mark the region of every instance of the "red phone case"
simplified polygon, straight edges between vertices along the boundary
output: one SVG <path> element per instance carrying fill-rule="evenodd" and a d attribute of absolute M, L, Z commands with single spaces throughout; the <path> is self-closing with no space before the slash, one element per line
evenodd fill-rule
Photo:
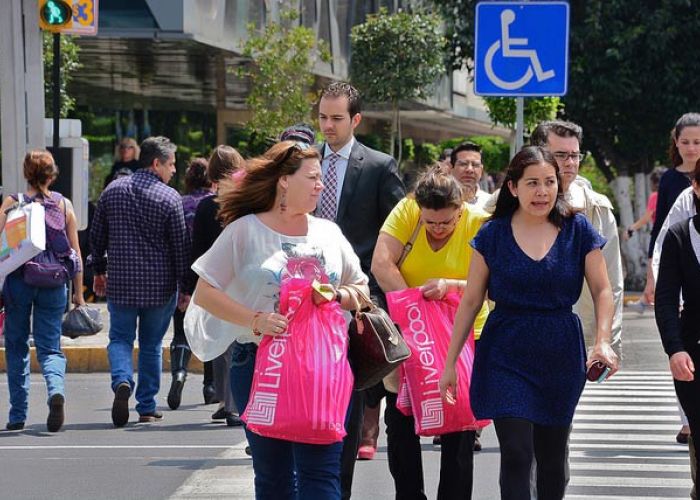
<path fill-rule="evenodd" d="M 607 367 L 605 364 L 599 361 L 595 361 L 586 372 L 586 376 L 589 381 L 597 381 Z"/>

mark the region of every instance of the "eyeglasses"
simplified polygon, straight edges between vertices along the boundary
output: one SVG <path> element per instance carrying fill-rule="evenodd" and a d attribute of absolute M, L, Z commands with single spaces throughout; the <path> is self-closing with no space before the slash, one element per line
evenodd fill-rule
<path fill-rule="evenodd" d="M 121 144 L 123 145 L 119 145 L 119 149 L 134 149 L 134 146 L 132 145 L 127 145 Z"/>
<path fill-rule="evenodd" d="M 281 161 L 279 162 L 279 166 L 285 163 L 289 160 L 292 155 L 293 151 L 302 152 L 307 150 L 311 148 L 311 145 L 305 142 L 299 141 L 295 141 L 293 145 L 289 147 Z"/>
<path fill-rule="evenodd" d="M 451 219 L 447 221 L 437 222 L 425 220 L 424 219 L 423 224 L 434 229 L 448 228 L 455 224 L 461 215 L 461 211 L 458 211 Z"/>
<path fill-rule="evenodd" d="M 578 152 L 573 153 L 559 152 L 554 152 L 553 155 L 556 160 L 560 162 L 564 162 L 570 159 L 574 162 L 577 163 L 581 162 L 586 154 Z"/>
<path fill-rule="evenodd" d="M 484 165 L 480 162 L 476 161 L 463 160 L 459 160 L 455 162 L 455 167 L 467 168 L 468 167 L 479 168 L 483 166 Z"/>

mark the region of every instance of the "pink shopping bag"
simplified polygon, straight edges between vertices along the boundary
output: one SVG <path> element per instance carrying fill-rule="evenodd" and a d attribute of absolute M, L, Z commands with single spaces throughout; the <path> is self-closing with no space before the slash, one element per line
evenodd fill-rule
<path fill-rule="evenodd" d="M 403 366 L 399 366 L 399 388 L 397 396 L 396 407 L 403 415 L 408 416 L 412 416 L 413 414 L 410 397 L 409 388 L 406 379 Z"/>
<path fill-rule="evenodd" d="M 444 368 L 455 315 L 460 299 L 459 294 L 451 293 L 441 300 L 425 300 L 419 288 L 412 288 L 386 294 L 391 318 L 400 326 L 405 340 L 413 354 L 402 365 L 415 422 L 416 435 L 430 436 L 481 428 L 487 425 L 490 421 L 477 420 L 473 414 L 468 396 L 474 357 L 474 340 L 472 331 L 457 362 L 458 388 L 456 405 L 451 405 L 441 399 L 439 388 L 439 380 Z"/>
<path fill-rule="evenodd" d="M 293 277 L 282 283 L 280 291 L 280 313 L 290 318 L 287 331 L 275 337 L 264 336 L 257 351 L 254 376 L 248 405 L 242 417 L 248 429 L 262 436 L 309 444 L 328 444 L 341 441 L 346 434 L 344 422 L 353 386 L 353 377 L 347 358 L 348 341 L 346 323 L 338 303 L 333 301 L 318 306 L 313 303 L 311 281 Z"/>

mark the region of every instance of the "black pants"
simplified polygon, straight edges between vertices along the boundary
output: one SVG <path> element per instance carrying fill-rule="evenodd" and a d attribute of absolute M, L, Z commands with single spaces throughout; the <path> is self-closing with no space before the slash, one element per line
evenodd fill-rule
<path fill-rule="evenodd" d="M 397 500 L 426 500 L 423 473 L 420 438 L 415 433 L 414 418 L 402 414 L 396 407 L 397 394 L 387 393 L 386 400 L 385 419 L 387 438 L 389 468 L 394 480 Z M 441 451 L 440 476 L 437 499 L 442 500 L 471 500 L 473 477 L 473 448 L 476 431 L 461 432 L 445 434 L 441 436 Z"/>
<path fill-rule="evenodd" d="M 351 495 L 352 484 L 356 459 L 360 443 L 365 403 L 365 395 L 364 391 L 353 391 L 351 398 L 349 415 L 346 422 L 346 435 L 343 441 L 343 448 L 341 458 L 341 498 L 344 500 L 350 499 Z"/>
<path fill-rule="evenodd" d="M 560 427 L 538 425 L 521 418 L 494 419 L 495 428 L 500 446 L 501 459 L 500 478 L 501 499 L 506 500 L 530 500 L 530 479 L 533 456 L 537 463 L 537 500 L 560 500 L 564 498 L 566 483 L 566 460 L 570 426 Z"/>
<path fill-rule="evenodd" d="M 691 459 L 695 459 L 695 475 L 700 465 L 700 378 L 696 375 L 694 380 L 690 382 L 679 381 L 674 379 L 675 390 L 682 408 L 688 420 L 692 440 L 689 444 L 694 447 L 694 458 L 691 454 Z M 688 352 L 696 367 L 700 362 L 700 349 L 689 349 Z M 693 490 L 695 493 L 696 487 L 696 478 L 692 476 L 692 468 L 691 471 L 691 477 L 693 477 Z"/>

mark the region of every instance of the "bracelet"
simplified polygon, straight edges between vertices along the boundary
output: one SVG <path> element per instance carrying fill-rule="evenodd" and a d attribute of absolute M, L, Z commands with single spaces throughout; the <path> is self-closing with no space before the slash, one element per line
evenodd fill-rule
<path fill-rule="evenodd" d="M 261 336 L 263 332 L 262 331 L 258 329 L 256 324 L 258 320 L 262 313 L 262 311 L 256 311 L 256 313 L 254 314 L 251 326 L 252 331 L 255 337 L 256 336 Z"/>

